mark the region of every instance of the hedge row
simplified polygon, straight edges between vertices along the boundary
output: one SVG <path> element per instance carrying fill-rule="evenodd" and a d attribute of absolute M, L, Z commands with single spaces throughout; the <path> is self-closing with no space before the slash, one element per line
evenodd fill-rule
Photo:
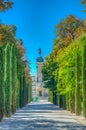
<path fill-rule="evenodd" d="M 0 45 L 0 122 L 3 117 L 8 117 L 12 115 L 10 114 L 14 114 L 18 108 L 22 107 L 27 104 L 27 103 L 31 101 L 31 80 L 30 77 L 28 81 L 26 81 L 25 72 L 24 70 L 25 68 L 22 62 L 21 63 L 18 58 L 17 59 L 16 49 L 15 45 L 7 44 L 4 46 Z M 19 63 L 20 62 L 20 67 L 18 64 L 19 64 Z"/>
<path fill-rule="evenodd" d="M 86 117 L 86 36 L 85 34 L 83 35 L 72 43 L 67 47 L 63 49 L 59 50 L 58 55 L 54 57 L 52 55 L 47 58 L 44 63 L 43 70 L 43 76 L 47 78 L 45 79 L 44 77 L 44 81 L 48 80 L 48 82 L 45 82 L 45 87 L 48 87 L 50 92 L 49 93 L 49 97 L 50 101 L 54 103 L 59 105 L 61 108 L 65 108 L 73 113 L 76 113 L 76 115 L 80 115 L 83 111 L 83 116 Z M 52 76 L 54 80 L 53 80 L 52 84 L 48 84 L 51 83 L 51 76 Z M 57 66 L 54 70 L 54 63 L 58 64 L 57 65 Z M 53 62 L 48 61 L 52 58 L 53 60 Z M 52 68 L 52 70 L 48 69 L 51 68 Z M 56 86 L 55 84 L 56 81 Z"/>

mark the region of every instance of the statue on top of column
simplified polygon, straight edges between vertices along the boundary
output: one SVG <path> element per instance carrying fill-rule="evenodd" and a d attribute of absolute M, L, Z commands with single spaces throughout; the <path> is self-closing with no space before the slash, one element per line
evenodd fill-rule
<path fill-rule="evenodd" d="M 40 47 L 38 50 L 39 57 L 37 57 L 36 62 L 43 62 L 44 61 L 41 55 L 42 52 Z"/>
<path fill-rule="evenodd" d="M 38 54 L 41 55 L 42 51 L 41 53 L 41 48 L 38 49 Z"/>

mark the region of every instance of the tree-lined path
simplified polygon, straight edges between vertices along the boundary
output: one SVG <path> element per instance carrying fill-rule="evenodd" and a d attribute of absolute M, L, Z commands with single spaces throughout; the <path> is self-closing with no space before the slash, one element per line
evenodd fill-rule
<path fill-rule="evenodd" d="M 81 13 L 82 7 L 78 6 L 78 2 L 81 2 L 82 5 L 84 5 L 84 12 L 86 12 L 86 0 L 77 0 L 74 2 L 69 3 L 69 0 L 65 2 L 62 0 L 55 1 L 57 0 L 31 0 L 23 1 L 25 0 L 20 0 L 13 2 L 13 0 L 0 0 L 0 130 L 86 130 L 86 14 L 85 16 Z M 37 102 L 32 102 L 32 75 L 36 75 L 36 69 L 37 67 L 37 78 L 36 83 L 34 83 L 35 96 L 33 97 L 42 96 L 42 88 L 47 88 L 49 93 L 49 102 L 43 99 Z M 41 50 L 39 48 L 39 56 L 36 61 L 36 66 L 35 68 L 33 64 L 36 57 L 36 50 L 39 46 L 43 48 L 44 52 L 43 56 L 45 57 L 44 61 L 40 54 L 41 54 Z M 38 88 L 40 85 L 39 94 L 36 93 L 36 89 L 35 84 Z M 10 7 L 14 7 L 11 11 L 7 11 Z M 54 32 L 55 32 L 55 36 L 53 37 Z M 52 43 L 52 49 L 50 48 Z M 8 13 L 3 13 L 6 11 Z M 17 33 L 17 28 L 19 29 Z M 42 66 L 42 71 L 40 70 Z"/>
<path fill-rule="evenodd" d="M 17 112 L 10 118 L 3 119 L 3 120 L 0 124 L 0 130 L 86 130 L 86 126 L 82 125 L 78 122 L 71 116 L 66 113 L 65 112 L 65 111 L 60 109 L 56 106 L 50 103 L 51 102 L 43 101 L 42 100 L 38 102 L 33 102 L 29 104 L 25 107 L 19 110 L 17 110 Z"/>

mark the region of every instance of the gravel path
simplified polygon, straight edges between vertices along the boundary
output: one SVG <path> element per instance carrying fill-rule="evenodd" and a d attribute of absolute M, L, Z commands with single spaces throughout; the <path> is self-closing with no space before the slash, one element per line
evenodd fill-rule
<path fill-rule="evenodd" d="M 78 120 L 73 119 L 72 116 L 66 114 L 65 111 L 60 109 L 56 106 L 46 101 L 42 101 L 42 100 L 38 102 L 33 102 L 29 104 L 25 107 L 19 110 L 13 115 L 12 114 L 11 118 L 7 118 L 3 119 L 3 120 L 0 124 L 0 130 L 86 130 L 86 126 L 85 125 L 81 125 L 81 124 L 76 121 Z"/>

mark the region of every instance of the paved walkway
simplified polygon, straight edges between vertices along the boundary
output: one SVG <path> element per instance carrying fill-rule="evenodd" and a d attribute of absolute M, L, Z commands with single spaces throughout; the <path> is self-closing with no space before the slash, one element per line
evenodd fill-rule
<path fill-rule="evenodd" d="M 41 101 L 37 103 L 33 102 L 28 105 L 25 107 L 19 110 L 13 115 L 12 114 L 11 118 L 3 119 L 3 120 L 0 124 L 0 130 L 86 130 L 86 126 L 82 125 L 79 124 L 76 120 L 72 119 L 72 117 L 68 115 L 67 116 L 64 112 L 64 110 L 58 110 L 60 109 L 56 106 L 46 101 Z"/>

